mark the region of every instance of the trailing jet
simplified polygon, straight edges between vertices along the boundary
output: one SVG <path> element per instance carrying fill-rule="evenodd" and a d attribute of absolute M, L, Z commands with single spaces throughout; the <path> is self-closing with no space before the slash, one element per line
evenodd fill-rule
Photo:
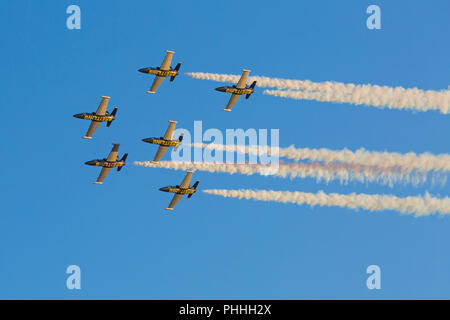
<path fill-rule="evenodd" d="M 250 70 L 242 69 L 243 73 L 237 84 L 232 86 L 224 86 L 214 89 L 221 92 L 232 93 L 232 95 L 224 111 L 230 111 L 241 95 L 245 94 L 248 100 L 254 90 L 256 84 L 256 80 L 249 86 L 247 86 L 247 81 Z"/>
<path fill-rule="evenodd" d="M 107 158 L 101 159 L 97 159 L 85 162 L 86 165 L 97 166 L 101 166 L 102 168 L 99 176 L 93 184 L 102 184 L 104 180 L 111 170 L 113 168 L 117 167 L 117 171 L 121 170 L 123 166 L 127 163 L 125 162 L 128 155 L 126 152 L 121 159 L 118 159 L 118 152 L 120 144 L 113 143 L 113 148 Z"/>
<path fill-rule="evenodd" d="M 170 77 L 171 83 L 179 73 L 179 70 L 182 63 L 178 63 L 174 69 L 171 68 L 171 63 L 174 52 L 166 50 L 166 55 L 162 64 L 160 67 L 153 68 L 149 67 L 140 69 L 137 71 L 148 74 L 156 75 L 152 85 L 149 91 L 145 91 L 148 93 L 154 94 L 159 86 L 161 84 L 165 77 Z"/>
<path fill-rule="evenodd" d="M 175 151 L 176 151 L 178 147 L 181 143 L 183 139 L 183 133 L 175 140 L 173 139 L 173 135 L 177 122 L 175 121 L 169 120 L 169 126 L 165 133 L 163 137 L 157 138 L 148 138 L 142 139 L 142 141 L 153 144 L 159 145 L 158 150 L 152 162 L 156 163 L 160 160 L 170 146 L 173 146 Z"/>
<path fill-rule="evenodd" d="M 92 136 L 101 123 L 102 122 L 107 122 L 106 126 L 109 127 L 114 120 L 118 109 L 116 106 L 111 113 L 106 112 L 107 107 L 110 97 L 106 96 L 101 96 L 102 100 L 96 112 L 88 113 L 83 113 L 75 114 L 74 117 L 81 119 L 88 120 L 92 120 L 88 130 L 87 134 L 81 138 L 92 139 Z"/>
<path fill-rule="evenodd" d="M 174 197 L 173 198 L 166 210 L 173 210 L 174 207 L 183 196 L 183 195 L 187 194 L 190 199 L 192 196 L 196 191 L 196 189 L 200 181 L 196 181 L 193 186 L 190 186 L 190 181 L 192 177 L 193 171 L 188 170 L 186 175 L 181 184 L 180 185 L 163 187 L 158 190 L 171 193 L 175 193 Z"/>

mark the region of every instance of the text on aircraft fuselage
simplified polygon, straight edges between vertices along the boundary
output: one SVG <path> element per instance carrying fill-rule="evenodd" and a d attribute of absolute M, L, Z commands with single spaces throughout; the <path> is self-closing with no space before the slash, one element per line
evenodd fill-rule
<path fill-rule="evenodd" d="M 180 187 L 173 186 L 170 186 L 166 187 L 160 188 L 160 191 L 179 194 L 193 194 L 197 191 L 196 190 L 191 188 L 187 189 L 180 188 Z"/>
<path fill-rule="evenodd" d="M 101 122 L 107 122 L 112 121 L 116 118 L 114 117 L 116 116 L 107 114 L 108 115 L 98 115 L 90 113 L 80 113 L 73 116 L 80 119 L 89 120 L 91 120 Z"/>
<path fill-rule="evenodd" d="M 125 165 L 125 161 L 110 162 L 106 160 L 90 160 L 92 161 L 88 161 L 84 164 L 95 166 L 99 166 L 107 168 L 121 167 Z"/>
<path fill-rule="evenodd" d="M 250 94 L 254 92 L 254 90 L 250 88 L 244 88 L 240 89 L 235 87 L 229 86 L 223 86 L 225 87 L 220 87 L 216 88 L 216 90 L 222 92 L 231 93 L 239 95 Z"/>
<path fill-rule="evenodd" d="M 180 141 L 176 140 L 169 140 L 154 138 L 145 138 L 147 139 L 143 139 L 143 141 L 148 143 L 165 146 L 178 146 L 180 143 Z"/>
<path fill-rule="evenodd" d="M 174 70 L 162 70 L 155 68 L 143 68 L 138 70 L 140 71 L 140 72 L 163 77 L 170 77 L 178 75 L 178 71 Z"/>

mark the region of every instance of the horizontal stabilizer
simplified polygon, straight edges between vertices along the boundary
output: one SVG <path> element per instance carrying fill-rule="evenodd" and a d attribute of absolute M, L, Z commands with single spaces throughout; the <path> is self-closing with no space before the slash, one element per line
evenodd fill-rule
<path fill-rule="evenodd" d="M 254 90 L 255 86 L 257 82 L 258 81 L 254 81 L 250 86 L 249 88 L 253 90 Z M 249 98 L 253 92 L 251 93 L 246 95 L 246 99 L 250 99 Z"/>
<path fill-rule="evenodd" d="M 122 158 L 121 161 L 123 161 L 125 164 L 128 154 L 129 153 L 125 153 Z M 120 172 L 123 167 L 124 166 L 121 166 L 117 168 L 117 171 Z"/>
<path fill-rule="evenodd" d="M 174 69 L 174 70 L 178 72 L 179 68 L 180 70 L 181 63 L 178 63 Z M 175 78 L 177 75 L 172 76 L 170 78 L 170 82 L 173 82 Z"/>
<path fill-rule="evenodd" d="M 117 112 L 118 108 L 118 107 L 115 107 L 111 114 L 114 118 Z M 109 127 L 114 119 L 112 120 L 107 122 L 107 127 Z"/>

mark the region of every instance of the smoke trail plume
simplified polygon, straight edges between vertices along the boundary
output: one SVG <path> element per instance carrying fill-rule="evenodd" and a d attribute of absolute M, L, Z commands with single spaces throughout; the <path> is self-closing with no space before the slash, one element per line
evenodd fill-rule
<path fill-rule="evenodd" d="M 297 91 L 275 90 L 264 90 L 264 94 L 301 100 L 312 100 L 325 102 L 346 103 L 357 105 L 361 105 L 372 106 L 382 108 L 411 110 L 424 111 L 435 110 L 445 114 L 450 113 L 450 107 L 449 100 L 446 93 L 442 92 L 433 92 L 436 94 L 420 94 L 422 95 L 406 93 L 408 92 L 394 94 L 394 92 L 390 95 L 380 92 L 365 90 L 366 92 L 356 90 L 350 94 L 336 92 L 316 91 Z"/>
<path fill-rule="evenodd" d="M 333 193 L 328 195 L 322 191 L 315 193 L 294 192 L 284 191 L 249 190 L 203 190 L 204 193 L 228 197 L 242 199 L 252 199 L 262 201 L 271 201 L 285 203 L 292 203 L 300 205 L 307 204 L 311 206 L 334 206 L 353 209 L 362 209 L 370 211 L 393 210 L 408 214 L 412 214 L 416 217 L 427 216 L 435 213 L 439 213 L 445 215 L 450 213 L 450 198 L 435 198 L 428 195 L 402 198 L 390 195 L 382 195 L 356 194 L 354 193 L 347 195 Z"/>
<path fill-rule="evenodd" d="M 238 173 L 246 175 L 271 175 L 284 178 L 312 178 L 319 182 L 327 182 L 338 180 L 342 185 L 352 181 L 363 183 L 374 182 L 391 186 L 395 183 L 411 183 L 415 185 L 426 182 L 427 176 L 417 172 L 411 173 L 403 173 L 395 168 L 379 168 L 371 166 L 344 164 L 335 163 L 331 164 L 309 163 L 280 163 L 277 168 L 269 165 L 257 164 L 236 164 L 205 162 L 185 162 L 161 161 L 154 163 L 150 161 L 133 163 L 136 165 L 147 167 L 163 168 L 179 170 L 185 170 L 190 169 L 214 173 L 219 172 L 234 174 Z"/>
<path fill-rule="evenodd" d="M 397 153 L 368 151 L 363 148 L 353 151 L 347 149 L 339 150 L 332 150 L 324 148 L 319 149 L 299 148 L 295 148 L 293 145 L 287 148 L 271 147 L 224 145 L 211 143 L 207 144 L 195 143 L 190 146 L 197 148 L 209 149 L 218 151 L 235 152 L 260 156 L 266 154 L 277 154 L 281 157 L 296 160 L 296 161 L 303 160 L 319 161 L 327 164 L 335 162 L 340 162 L 349 164 L 371 166 L 378 168 L 391 168 L 395 167 L 406 173 L 416 170 L 424 173 L 430 171 L 450 171 L 450 155 L 446 154 L 434 155 L 430 153 L 426 153 L 418 154 L 411 152 L 405 154 Z"/>
<path fill-rule="evenodd" d="M 251 76 L 248 81 L 257 81 L 257 86 L 281 89 L 296 90 L 301 90 L 298 91 L 265 90 L 263 93 L 276 96 L 291 98 L 343 103 L 351 103 L 357 105 L 365 105 L 379 107 L 383 108 L 416 110 L 421 111 L 436 110 L 444 114 L 450 113 L 450 90 L 433 91 L 414 88 L 392 87 L 367 84 L 363 85 L 339 83 L 340 82 L 314 82 L 306 80 L 294 80 L 264 77 L 262 76 Z M 240 75 L 219 74 L 195 72 L 196 73 L 186 73 L 193 78 L 226 82 L 232 82 L 236 83 L 239 79 Z"/>

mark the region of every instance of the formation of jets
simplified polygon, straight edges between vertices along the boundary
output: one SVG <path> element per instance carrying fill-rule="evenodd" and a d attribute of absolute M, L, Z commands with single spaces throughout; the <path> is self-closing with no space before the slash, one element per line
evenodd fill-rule
<path fill-rule="evenodd" d="M 74 115 L 75 118 L 92 121 L 91 122 L 87 132 L 82 138 L 87 139 L 92 139 L 93 135 L 103 121 L 108 128 L 116 118 L 118 107 L 115 107 L 110 114 L 107 110 L 110 97 L 106 96 L 101 96 L 102 99 L 99 106 L 95 112 L 89 113 L 79 113 Z M 137 71 L 155 76 L 153 83 L 147 93 L 154 94 L 165 78 L 170 76 L 170 83 L 178 76 L 181 65 L 179 62 L 173 69 L 171 65 L 174 52 L 166 50 L 166 55 L 160 67 L 148 67 L 140 69 Z M 91 160 L 84 163 L 87 165 L 102 167 L 95 184 L 102 184 L 106 177 L 113 168 L 117 168 L 118 173 L 125 166 L 128 153 L 124 153 L 121 159 L 118 155 L 120 145 L 117 143 L 113 143 L 113 147 L 107 158 Z M 152 162 L 157 163 L 163 156 L 168 149 L 173 146 L 175 151 L 183 141 L 183 133 L 175 139 L 173 137 L 177 122 L 169 119 L 169 126 L 163 137 L 153 137 L 142 139 L 143 142 L 158 145 L 158 149 Z M 221 92 L 231 93 L 231 97 L 227 105 L 223 110 L 230 111 L 233 107 L 241 95 L 245 95 L 247 100 L 254 91 L 256 84 L 256 80 L 247 86 L 248 77 L 250 70 L 242 69 L 242 75 L 237 84 L 232 86 L 224 86 L 214 89 Z M 191 187 L 190 182 L 194 171 L 188 170 L 185 177 L 180 185 L 162 187 L 158 190 L 175 194 L 166 210 L 172 210 L 182 197 L 187 194 L 190 199 L 194 193 L 196 193 L 199 181 L 196 181 Z"/>

